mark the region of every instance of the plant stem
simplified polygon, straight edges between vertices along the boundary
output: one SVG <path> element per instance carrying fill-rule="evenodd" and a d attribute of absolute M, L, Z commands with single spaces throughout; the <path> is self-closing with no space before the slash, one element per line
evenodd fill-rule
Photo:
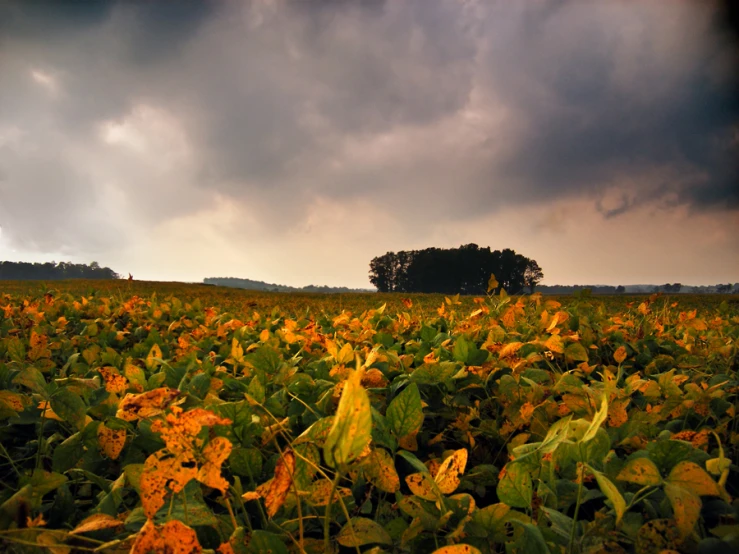
<path fill-rule="evenodd" d="M 583 485 L 584 477 L 584 465 L 581 463 L 579 470 L 579 479 L 576 503 L 575 510 L 573 516 L 573 522 L 570 534 L 569 545 L 568 550 L 568 554 L 573 554 L 573 549 L 577 523 L 579 508 L 580 508 Z M 582 455 L 579 457 L 582 458 Z"/>
<path fill-rule="evenodd" d="M 13 460 L 1 442 L 0 443 L 0 449 L 2 449 L 2 451 L 3 455 L 7 458 L 11 466 L 18 477 L 19 479 L 21 478 L 21 474 L 18 469 Z"/>
<path fill-rule="evenodd" d="M 339 482 L 342 476 L 340 471 L 337 470 L 334 480 L 332 482 L 332 487 L 329 496 L 324 518 L 324 552 L 330 552 L 330 520 L 332 504 L 334 495 Z"/>

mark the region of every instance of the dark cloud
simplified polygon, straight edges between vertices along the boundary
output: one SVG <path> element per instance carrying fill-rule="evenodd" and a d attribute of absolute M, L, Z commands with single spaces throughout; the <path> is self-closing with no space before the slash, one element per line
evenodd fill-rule
<path fill-rule="evenodd" d="M 422 235 L 437 222 L 458 221 L 515 206 L 587 197 L 606 218 L 616 218 L 648 202 L 670 210 L 683 205 L 698 210 L 739 210 L 736 166 L 739 108 L 731 65 L 732 42 L 716 30 L 716 5 L 709 3 L 584 4 L 566 1 L 520 3 L 339 0 L 328 1 L 178 2 L 46 2 L 19 0 L 0 3 L 0 175 L 0 223 L 14 241 L 42 249 L 122 240 L 112 234 L 85 235 L 98 221 L 92 215 L 113 196 L 109 218 L 135 219 L 142 229 L 200 210 L 209 197 L 225 197 L 253 209 L 263 228 L 275 233 L 301 225 L 310 199 L 325 197 L 340 202 L 365 201 L 374 206 L 393 206 L 408 231 Z M 24 218 L 33 194 L 52 199 L 37 209 L 46 223 L 30 226 Z M 134 135 L 134 144 L 105 142 L 105 129 L 113 124 Z M 54 212 L 79 213 L 74 225 Z M 166 163 L 169 143 L 176 145 L 175 161 Z"/>

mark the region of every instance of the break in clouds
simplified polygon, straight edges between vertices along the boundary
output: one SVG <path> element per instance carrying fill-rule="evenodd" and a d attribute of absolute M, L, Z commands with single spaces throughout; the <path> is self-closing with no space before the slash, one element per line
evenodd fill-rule
<path fill-rule="evenodd" d="M 0 4 L 0 241 L 27 254 L 93 257 L 119 271 L 139 270 L 144 277 L 198 279 L 227 273 L 301 285 L 310 282 L 365 286 L 368 260 L 384 251 L 475 242 L 496 248 L 513 247 L 540 261 L 549 282 L 671 280 L 712 282 L 735 279 L 739 268 L 739 178 L 739 114 L 735 39 L 722 28 L 719 6 L 710 2 L 524 1 L 381 1 L 123 2 L 69 3 L 16 0 Z M 573 268 L 571 262 L 599 245 L 629 249 L 634 252 L 616 265 L 604 258 L 596 269 Z M 644 268 L 656 255 L 679 248 L 697 267 L 681 272 L 680 265 Z"/>

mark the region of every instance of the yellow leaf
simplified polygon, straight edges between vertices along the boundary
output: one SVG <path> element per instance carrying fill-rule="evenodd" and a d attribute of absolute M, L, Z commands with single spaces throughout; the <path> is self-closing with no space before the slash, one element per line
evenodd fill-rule
<path fill-rule="evenodd" d="M 106 456 L 112 460 L 116 460 L 119 456 L 125 445 L 126 439 L 126 431 L 123 429 L 113 429 L 106 426 L 104 422 L 98 426 L 97 433 L 98 445 L 101 452 Z"/>
<path fill-rule="evenodd" d="M 442 463 L 434 479 L 437 484 L 440 491 L 444 494 L 450 494 L 457 488 L 460 482 L 459 475 L 464 473 L 468 457 L 467 449 L 462 448 L 456 451 Z"/>
<path fill-rule="evenodd" d="M 499 358 L 504 358 L 509 357 L 516 353 L 523 345 L 525 343 L 519 342 L 513 342 L 505 344 L 498 353 Z"/>
<path fill-rule="evenodd" d="M 310 493 L 308 499 L 309 503 L 315 506 L 324 506 L 328 505 L 330 495 L 334 484 L 328 479 L 320 479 L 311 485 Z M 344 487 L 337 487 L 333 493 L 333 502 L 338 502 L 338 497 L 346 497 L 351 495 L 351 490 Z"/>
<path fill-rule="evenodd" d="M 146 368 L 151 369 L 157 368 L 160 363 L 155 358 L 162 359 L 162 351 L 158 344 L 154 344 L 151 348 L 147 356 L 146 361 Z"/>
<path fill-rule="evenodd" d="M 669 482 L 689 490 L 694 493 L 701 496 L 722 496 L 717 483 L 712 479 L 708 473 L 694 462 L 686 461 L 680 461 L 672 470 L 668 478 Z"/>
<path fill-rule="evenodd" d="M 348 364 L 354 360 L 354 351 L 351 344 L 347 343 L 341 348 L 338 354 L 337 362 L 341 364 Z"/>
<path fill-rule="evenodd" d="M 361 384 L 363 370 L 358 370 L 353 372 L 345 382 L 332 427 L 326 439 L 324 446 L 324 456 L 330 467 L 339 467 L 350 463 L 359 457 L 371 440 L 372 420 L 369 398 L 366 391 Z"/>
<path fill-rule="evenodd" d="M 636 458 L 629 461 L 619 473 L 615 479 L 636 484 L 643 485 L 656 485 L 661 484 L 662 480 L 657 466 L 649 458 Z"/>
<path fill-rule="evenodd" d="M 438 500 L 438 495 L 436 492 L 437 487 L 432 477 L 424 472 L 422 473 L 415 473 L 408 475 L 405 479 L 406 483 L 413 494 L 427 500 Z"/>
<path fill-rule="evenodd" d="M 549 350 L 560 354 L 564 354 L 564 346 L 561 337 L 558 335 L 551 335 L 543 345 Z"/>
<path fill-rule="evenodd" d="M 692 491 L 666 481 L 664 490 L 672 505 L 676 525 L 679 532 L 682 537 L 686 537 L 691 534 L 700 516 L 701 505 L 701 501 L 698 495 Z"/>
<path fill-rule="evenodd" d="M 231 348 L 231 356 L 235 361 L 242 362 L 243 360 L 244 352 L 243 348 L 237 339 L 233 337 Z"/>
<path fill-rule="evenodd" d="M 398 474 L 395 468 L 392 456 L 385 450 L 381 448 L 377 448 L 372 450 L 371 454 L 364 463 L 363 468 L 367 479 L 380 490 L 389 493 L 394 493 L 400 489 L 400 482 Z"/>

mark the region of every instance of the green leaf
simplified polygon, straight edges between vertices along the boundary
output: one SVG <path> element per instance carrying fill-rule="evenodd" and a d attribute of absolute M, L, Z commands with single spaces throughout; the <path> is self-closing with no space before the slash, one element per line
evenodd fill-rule
<path fill-rule="evenodd" d="M 85 454 L 85 448 L 80 433 L 75 433 L 55 447 L 52 457 L 52 469 L 57 472 L 63 473 L 76 466 L 79 461 Z"/>
<path fill-rule="evenodd" d="M 647 444 L 645 455 L 651 459 L 663 474 L 670 472 L 675 465 L 689 457 L 694 451 L 693 446 L 688 442 L 677 440 L 660 440 L 662 441 L 651 442 Z"/>
<path fill-rule="evenodd" d="M 81 430 L 85 425 L 86 413 L 87 407 L 81 397 L 65 388 L 61 388 L 51 398 L 50 402 L 52 410 L 60 417 L 67 422 L 73 425 L 76 429 Z"/>
<path fill-rule="evenodd" d="M 593 438 L 602 424 L 606 419 L 608 411 L 607 397 L 603 396 L 601 402 L 600 408 L 596 412 L 590 424 L 585 433 L 579 442 L 583 443 Z"/>
<path fill-rule="evenodd" d="M 512 522 L 523 529 L 523 534 L 513 543 L 519 552 L 527 554 L 550 554 L 550 551 L 539 528 L 533 524 L 519 521 Z"/>
<path fill-rule="evenodd" d="M 411 373 L 410 378 L 414 383 L 433 385 L 441 384 L 450 379 L 456 374 L 458 370 L 457 365 L 453 362 L 441 362 L 432 364 L 425 364 L 417 368 Z"/>
<path fill-rule="evenodd" d="M 372 429 L 372 419 L 369 398 L 366 391 L 361 384 L 362 372 L 354 371 L 345 383 L 332 427 L 324 445 L 324 456 L 329 466 L 335 468 L 344 466 L 356 459 L 370 442 Z"/>
<path fill-rule="evenodd" d="M 531 477 L 529 473 L 522 465 L 515 462 L 511 462 L 506 465 L 504 474 L 497 486 L 497 493 L 500 500 L 509 506 L 520 508 L 527 508 L 531 506 L 533 487 Z"/>
<path fill-rule="evenodd" d="M 10 360 L 14 362 L 21 363 L 25 360 L 26 354 L 25 346 L 21 340 L 17 337 L 13 337 L 8 340 L 6 344 L 7 353 L 9 354 Z"/>
<path fill-rule="evenodd" d="M 254 448 L 236 448 L 231 453 L 228 460 L 231 471 L 238 475 L 258 480 L 262 471 L 262 457 L 258 449 Z"/>
<path fill-rule="evenodd" d="M 20 385 L 24 386 L 32 391 L 46 396 L 46 388 L 47 384 L 43 375 L 38 369 L 33 366 L 24 367 L 19 374 L 14 377 L 13 382 Z"/>
<path fill-rule="evenodd" d="M 67 477 L 59 473 L 45 471 L 40 469 L 37 469 L 32 472 L 30 476 L 24 476 L 19 481 L 19 485 L 23 486 L 27 484 L 32 486 L 35 493 L 42 496 L 55 490 L 68 481 Z"/>
<path fill-rule="evenodd" d="M 566 361 L 571 362 L 587 362 L 589 358 L 588 353 L 584 346 L 580 342 L 570 344 L 566 347 L 564 352 Z"/>
<path fill-rule="evenodd" d="M 279 535 L 261 530 L 256 530 L 251 533 L 251 539 L 247 548 L 247 551 L 254 554 L 263 554 L 267 553 L 278 554 L 288 554 L 288 550 Z"/>
<path fill-rule="evenodd" d="M 453 352 L 453 356 L 455 360 L 463 363 L 467 363 L 468 358 L 470 350 L 470 346 L 464 336 L 459 336 L 456 340 L 454 345 Z"/>
<path fill-rule="evenodd" d="M 386 411 L 386 422 L 390 429 L 399 440 L 416 434 L 420 431 L 424 418 L 422 406 L 421 397 L 416 383 L 410 383 L 401 393 L 392 400 Z"/>
<path fill-rule="evenodd" d="M 557 447 L 561 443 L 566 439 L 569 433 L 569 425 L 573 416 L 570 415 L 557 421 L 550 427 L 544 439 L 541 443 L 539 448 L 542 453 L 545 454 L 553 452 Z"/>
<path fill-rule="evenodd" d="M 340 531 L 337 537 L 337 541 L 343 546 L 350 547 L 357 547 L 369 544 L 377 544 L 392 545 L 392 539 L 385 529 L 378 523 L 370 519 L 364 518 L 352 518 Z"/>
<path fill-rule="evenodd" d="M 602 473 L 594 469 L 590 466 L 586 464 L 586 466 L 594 475 L 599 487 L 601 490 L 611 502 L 616 513 L 616 525 L 619 525 L 626 511 L 626 503 L 623 497 L 615 485 Z"/>

